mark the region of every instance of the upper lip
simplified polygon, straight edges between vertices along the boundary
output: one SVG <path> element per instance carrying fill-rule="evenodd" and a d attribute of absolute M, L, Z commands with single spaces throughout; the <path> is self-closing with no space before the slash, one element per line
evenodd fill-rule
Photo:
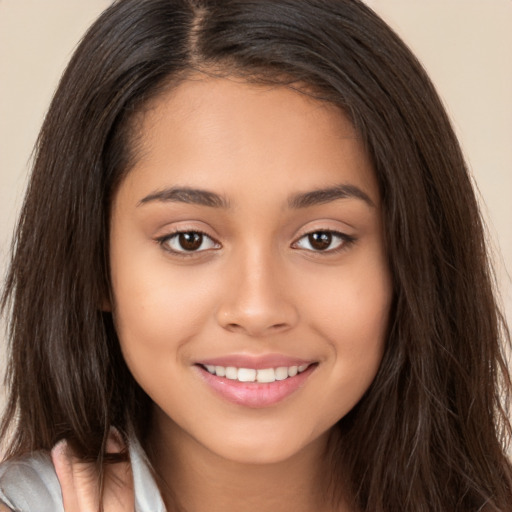
<path fill-rule="evenodd" d="M 316 361 L 280 354 L 253 355 L 239 354 L 233 354 L 229 355 L 199 360 L 196 364 L 205 366 L 209 365 L 214 366 L 232 367 L 241 368 L 259 369 L 310 365 Z"/>

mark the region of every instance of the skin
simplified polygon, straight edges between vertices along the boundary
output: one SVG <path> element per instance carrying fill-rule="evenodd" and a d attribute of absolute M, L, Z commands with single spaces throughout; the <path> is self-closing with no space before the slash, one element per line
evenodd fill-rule
<path fill-rule="evenodd" d="M 124 357 L 134 377 L 154 402 L 153 428 L 146 447 L 159 476 L 166 507 L 173 510 L 173 492 L 187 512 L 238 510 L 246 512 L 266 510 L 287 511 L 332 510 L 332 505 L 323 499 L 328 471 L 325 454 L 332 426 L 355 406 L 374 379 L 383 354 L 392 290 L 384 245 L 379 192 L 372 166 L 350 122 L 337 108 L 290 89 L 249 84 L 237 79 L 220 79 L 196 75 L 154 101 L 139 120 L 140 137 L 136 162 L 114 197 L 111 220 L 111 267 L 114 302 L 112 308 Z M 314 362 L 314 368 L 300 388 L 273 406 L 255 408 L 229 402 L 204 383 L 197 361 L 234 354 L 256 356 L 275 353 Z M 173 186 L 204 190 L 222 198 L 223 206 L 196 204 L 168 192 Z M 205 232 L 198 251 L 184 251 L 175 232 Z M 304 201 L 304 194 L 341 185 L 348 194 L 332 194 L 321 201 Z M 328 248 L 320 251 L 307 234 L 332 232 Z M 289 204 L 301 194 L 303 204 Z"/>
<path fill-rule="evenodd" d="M 105 512 L 133 511 L 135 505 L 133 489 L 133 479 L 129 463 L 107 464 L 105 470 L 104 493 L 100 500 L 98 476 L 94 464 L 81 462 L 73 453 L 66 441 L 61 441 L 53 449 L 51 453 L 52 459 L 62 490 L 64 508 L 66 512 L 98 512 L 101 503 Z M 109 453 L 116 453 L 121 451 L 124 445 L 121 438 L 116 432 L 112 431 L 106 447 Z"/>

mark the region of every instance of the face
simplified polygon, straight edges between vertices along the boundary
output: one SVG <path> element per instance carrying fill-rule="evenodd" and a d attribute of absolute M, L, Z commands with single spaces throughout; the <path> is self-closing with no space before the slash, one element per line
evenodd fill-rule
<path fill-rule="evenodd" d="M 351 124 L 337 108 L 290 89 L 248 84 L 239 80 L 196 76 L 159 98 L 143 116 L 138 157 L 134 167 L 121 184 L 114 199 L 111 220 L 111 266 L 114 303 L 112 307 L 123 354 L 133 376 L 153 400 L 159 431 L 170 433 L 173 439 L 186 439 L 229 460 L 261 463 L 285 460 L 325 436 L 335 423 L 352 409 L 370 385 L 381 361 L 392 292 L 383 241 L 379 193 L 372 167 Z"/>

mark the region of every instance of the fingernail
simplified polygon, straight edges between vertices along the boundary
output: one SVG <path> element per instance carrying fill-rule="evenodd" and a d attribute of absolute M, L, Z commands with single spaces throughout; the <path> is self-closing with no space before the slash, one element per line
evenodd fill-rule
<path fill-rule="evenodd" d="M 67 452 L 68 444 L 66 439 L 61 440 L 55 444 L 51 451 L 52 454 L 61 455 L 66 455 Z"/>

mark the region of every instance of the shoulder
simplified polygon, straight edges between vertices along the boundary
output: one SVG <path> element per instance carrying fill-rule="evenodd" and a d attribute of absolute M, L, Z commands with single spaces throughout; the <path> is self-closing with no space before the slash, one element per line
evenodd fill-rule
<path fill-rule="evenodd" d="M 0 464 L 0 512 L 11 509 L 15 511 L 30 512 L 64 512 L 59 482 L 49 454 L 41 451 Z M 5 510 L 5 506 L 10 507 Z M 4 503 L 4 509 L 1 508 Z"/>

